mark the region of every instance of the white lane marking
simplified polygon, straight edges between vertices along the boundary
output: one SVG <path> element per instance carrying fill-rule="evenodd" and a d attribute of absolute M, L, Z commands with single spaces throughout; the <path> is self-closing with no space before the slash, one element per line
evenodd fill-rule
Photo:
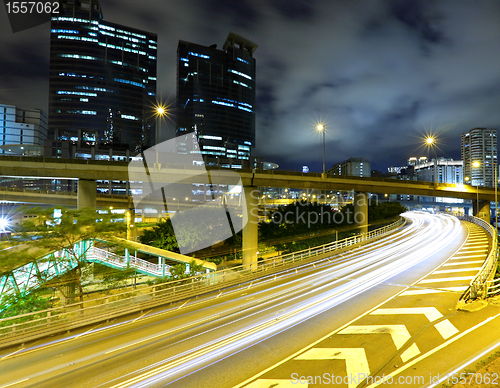
<path fill-rule="evenodd" d="M 443 292 L 461 292 L 465 291 L 468 287 L 469 286 L 461 286 L 457 287 L 442 287 L 434 289 L 421 289 L 405 291 L 398 296 L 407 296 L 423 294 L 427 294 Z"/>
<path fill-rule="evenodd" d="M 28 378 L 25 379 L 16 381 L 16 382 L 1 386 L 0 388 L 4 388 L 12 386 L 26 381 L 30 379 Z"/>
<path fill-rule="evenodd" d="M 132 321 L 132 322 L 136 322 L 137 321 L 143 317 L 147 314 L 153 310 L 148 310 L 150 311 L 145 312 L 141 315 Z"/>
<path fill-rule="evenodd" d="M 471 268 L 463 268 L 455 269 L 439 270 L 432 273 L 433 274 L 437 274 L 454 273 L 472 271 L 477 271 L 481 270 L 481 267 L 475 267 Z"/>
<path fill-rule="evenodd" d="M 425 279 L 419 282 L 419 284 L 423 283 L 427 283 L 446 282 L 458 281 L 467 280 L 471 280 L 475 278 L 475 276 L 466 276 L 462 277 L 458 277 L 442 278 Z"/>
<path fill-rule="evenodd" d="M 188 300 L 183 303 L 182 305 L 177 308 L 177 310 L 181 308 L 187 304 L 190 300 L 189 298 Z"/>
<path fill-rule="evenodd" d="M 390 334 L 395 345 L 397 349 L 400 349 L 411 337 L 405 325 L 362 325 L 358 326 L 354 325 L 341 330 L 338 334 Z"/>
<path fill-rule="evenodd" d="M 412 358 L 420 354 L 421 353 L 418 347 L 414 342 L 410 347 L 401 354 L 401 358 L 404 363 L 405 363 Z"/>
<path fill-rule="evenodd" d="M 444 320 L 434 325 L 441 335 L 445 340 L 449 338 L 459 332 L 459 330 L 447 319 Z"/>
<path fill-rule="evenodd" d="M 475 261 L 470 261 L 454 263 L 447 263 L 443 265 L 445 266 L 453 266 L 464 265 L 481 264 L 485 261 L 481 260 L 477 260 Z"/>
<path fill-rule="evenodd" d="M 457 260 L 471 259 L 482 258 L 483 261 L 483 263 L 487 255 L 485 254 L 487 253 L 482 253 L 484 254 L 476 255 L 466 255 L 462 257 L 453 257 L 449 260 L 453 260 L 453 261 Z"/>
<path fill-rule="evenodd" d="M 443 315 L 434 307 L 423 307 L 419 308 L 384 308 L 373 311 L 370 315 L 386 315 L 421 314 L 425 315 L 427 319 L 431 322 L 441 318 Z"/>
<path fill-rule="evenodd" d="M 458 256 L 465 255 L 474 253 L 485 252 L 489 250 L 485 247 L 481 248 L 463 248 L 460 253 L 458 253 L 454 256 Z"/>
<path fill-rule="evenodd" d="M 18 353 L 19 352 L 20 352 L 25 349 L 27 348 L 24 347 L 20 349 L 19 349 L 16 351 L 5 356 L 1 358 L 0 359 L 1 360 L 7 359 L 8 358 Z"/>
<path fill-rule="evenodd" d="M 410 296 L 417 295 L 428 294 L 444 292 L 446 291 L 434 289 L 423 289 L 421 290 L 414 290 L 406 291 L 400 294 L 399 296 Z"/>
<path fill-rule="evenodd" d="M 368 376 L 370 372 L 365 350 L 364 348 L 313 348 L 294 358 L 294 360 L 332 360 L 334 359 L 346 361 L 346 368 L 347 376 L 358 376 L 361 374 Z M 351 382 L 349 378 L 348 388 L 355 388 L 358 384 L 357 378 Z"/>
<path fill-rule="evenodd" d="M 247 388 L 267 388 L 271 387 L 276 388 L 288 388 L 301 387 L 306 388 L 309 386 L 307 380 L 277 379 L 259 379 L 244 387 Z"/>

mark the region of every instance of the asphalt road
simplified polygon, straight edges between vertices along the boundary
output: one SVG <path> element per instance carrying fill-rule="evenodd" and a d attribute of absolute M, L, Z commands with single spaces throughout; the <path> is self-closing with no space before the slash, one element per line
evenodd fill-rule
<path fill-rule="evenodd" d="M 412 362 L 419 354 L 411 344 L 414 328 L 399 324 L 384 324 L 377 315 L 368 328 L 354 323 L 408 290 L 435 290 L 439 285 L 417 283 L 425 280 L 431 272 L 451 258 L 466 240 L 469 232 L 465 226 L 452 217 L 411 212 L 404 215 L 411 223 L 393 235 L 340 255 L 322 258 L 313 263 L 248 283 L 241 287 L 177 303 L 173 305 L 114 321 L 106 325 L 98 325 L 17 348 L 3 350 L 0 356 L 0 387 L 197 387 L 269 386 L 296 387 L 290 380 L 292 375 L 327 370 L 338 375 L 366 372 L 382 372 L 395 357 L 400 357 L 398 363 Z M 316 360 L 313 366 L 306 367 L 289 357 L 323 339 L 327 340 L 343 330 L 340 342 L 326 348 L 331 354 L 314 350 L 300 357 L 304 360 Z M 436 319 L 436 323 L 446 336 L 455 332 L 445 323 L 446 313 Z M 423 324 L 431 322 L 427 314 L 420 314 Z M 349 349 L 362 349 L 364 353 L 351 354 Z M 458 292 L 451 292 L 452 297 L 457 298 Z M 277 372 L 276 365 L 285 370 Z M 356 342 L 361 338 L 363 347 Z M 302 384 L 311 387 L 322 385 Z"/>

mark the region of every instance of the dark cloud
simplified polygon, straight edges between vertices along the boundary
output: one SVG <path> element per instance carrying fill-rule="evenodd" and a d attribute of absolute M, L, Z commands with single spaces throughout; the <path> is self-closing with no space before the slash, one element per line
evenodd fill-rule
<path fill-rule="evenodd" d="M 315 5 L 315 1 L 311 0 L 271 0 L 270 3 L 277 11 L 288 18 L 293 21 L 297 21 L 301 20 L 303 21 L 312 20 L 316 9 Z"/>
<path fill-rule="evenodd" d="M 431 43 L 440 43 L 443 39 L 443 33 L 437 26 L 438 22 L 443 16 L 434 11 L 432 17 L 425 6 L 431 5 L 432 3 L 419 0 L 392 0 L 390 8 L 395 17 L 408 28 L 414 31 L 425 41 Z"/>

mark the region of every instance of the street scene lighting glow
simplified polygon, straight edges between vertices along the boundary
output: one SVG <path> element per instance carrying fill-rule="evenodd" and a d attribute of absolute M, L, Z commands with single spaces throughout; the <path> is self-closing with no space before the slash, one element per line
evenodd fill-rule
<path fill-rule="evenodd" d="M 163 107 L 159 107 L 157 108 L 157 112 L 159 115 L 163 115 L 165 113 L 165 109 Z"/>
<path fill-rule="evenodd" d="M 478 161 L 474 161 L 476 162 L 473 162 L 472 166 L 476 168 L 480 166 L 480 163 Z"/>
<path fill-rule="evenodd" d="M 7 219 L 3 218 L 0 218 L 0 231 L 5 231 L 9 223 Z"/>
<path fill-rule="evenodd" d="M 324 129 L 324 125 L 322 124 L 318 124 L 316 128 L 317 128 L 318 131 L 322 132 Z"/>
<path fill-rule="evenodd" d="M 427 144 L 429 144 L 429 145 L 433 143 L 434 142 L 434 138 L 430 137 L 429 136 L 426 140 Z"/>

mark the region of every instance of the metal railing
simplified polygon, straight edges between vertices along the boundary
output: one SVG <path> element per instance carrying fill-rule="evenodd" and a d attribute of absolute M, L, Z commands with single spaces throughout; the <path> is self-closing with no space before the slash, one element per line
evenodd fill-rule
<path fill-rule="evenodd" d="M 489 289 L 492 278 L 495 274 L 498 259 L 497 248 L 498 247 L 496 230 L 487 222 L 479 218 L 470 216 L 458 216 L 459 219 L 471 222 L 481 227 L 491 236 L 492 240 L 491 248 L 489 253 L 479 272 L 471 282 L 468 288 L 462 295 L 460 300 L 465 302 L 471 299 L 486 298 L 489 294 Z"/>
<path fill-rule="evenodd" d="M 170 276 L 170 265 L 164 264 L 155 264 L 131 255 L 129 257 L 121 256 L 111 252 L 92 246 L 86 254 L 86 259 L 89 261 L 99 261 L 116 266 L 116 267 L 125 268 L 128 266 L 147 273 L 147 274 L 155 276 Z"/>
<path fill-rule="evenodd" d="M 56 333 L 70 330 L 87 325 L 108 320 L 120 316 L 148 309 L 237 285 L 276 272 L 290 270 L 291 275 L 295 273 L 292 269 L 299 263 L 305 263 L 316 260 L 322 255 L 347 248 L 353 248 L 365 241 L 383 237 L 405 224 L 405 220 L 401 218 L 394 223 L 372 231 L 320 246 L 293 253 L 272 257 L 252 265 L 244 265 L 199 275 L 193 277 L 145 287 L 109 295 L 95 299 L 83 300 L 72 304 L 0 319 L 0 348 L 22 343 Z"/>

